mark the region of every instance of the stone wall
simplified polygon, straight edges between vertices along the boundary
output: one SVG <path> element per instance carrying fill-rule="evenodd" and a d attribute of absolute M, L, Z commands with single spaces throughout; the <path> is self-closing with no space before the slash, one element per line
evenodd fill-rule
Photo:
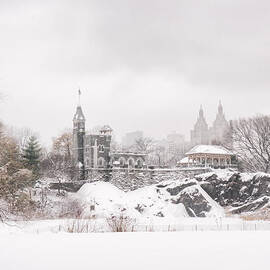
<path fill-rule="evenodd" d="M 89 183 L 99 181 L 103 181 L 111 183 L 119 188 L 124 191 L 130 191 L 147 186 L 159 183 L 160 182 L 168 180 L 175 180 L 187 178 L 193 178 L 197 174 L 201 173 L 206 171 L 197 170 L 195 171 L 184 171 L 179 169 L 157 170 L 158 169 L 152 170 L 148 169 L 146 170 L 142 170 L 136 169 L 132 170 L 124 169 L 93 169 L 87 171 L 87 179 L 83 181 L 82 180 L 74 181 L 67 183 L 62 183 L 60 188 L 69 191 L 75 190 L 75 192 L 85 183 Z M 59 186 L 59 183 L 55 183 L 50 187 L 56 190 Z"/>

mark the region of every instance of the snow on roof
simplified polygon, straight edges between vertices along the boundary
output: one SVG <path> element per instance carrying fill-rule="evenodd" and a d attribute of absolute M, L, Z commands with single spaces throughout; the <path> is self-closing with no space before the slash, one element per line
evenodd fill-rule
<path fill-rule="evenodd" d="M 109 125 L 105 125 L 99 130 L 102 131 L 113 131 L 111 127 Z"/>
<path fill-rule="evenodd" d="M 195 163 L 199 163 L 197 161 L 193 161 L 193 162 L 188 159 L 190 158 L 187 157 L 185 157 L 179 161 L 178 160 L 178 164 L 182 164 Z"/>
<path fill-rule="evenodd" d="M 184 157 L 184 158 L 177 162 L 180 164 L 185 164 L 189 162 L 189 158 L 188 157 Z"/>
<path fill-rule="evenodd" d="M 186 153 L 186 155 L 197 154 L 211 154 L 228 155 L 234 155 L 234 153 L 228 150 L 222 146 L 214 145 L 198 145 L 194 147 L 193 147 L 190 151 Z"/>
<path fill-rule="evenodd" d="M 128 152 L 113 152 L 112 151 L 111 156 L 123 155 L 134 156 L 146 156 L 148 155 L 144 153 L 134 152 L 126 151 Z"/>

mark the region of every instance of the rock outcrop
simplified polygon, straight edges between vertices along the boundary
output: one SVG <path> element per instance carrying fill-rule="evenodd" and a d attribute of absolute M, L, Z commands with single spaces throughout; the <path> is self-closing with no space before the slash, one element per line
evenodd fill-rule
<path fill-rule="evenodd" d="M 95 216 L 106 216 L 117 213 L 126 215 L 137 218 L 146 218 L 163 217 L 170 218 L 193 217 L 208 217 L 206 216 L 218 217 L 223 216 L 224 212 L 220 206 L 205 193 L 196 180 L 184 179 L 186 180 L 170 181 L 164 181 L 158 184 L 138 189 L 134 191 L 124 192 L 109 183 L 101 182 L 97 182 L 84 185 L 77 194 L 78 197 L 84 206 L 86 212 L 91 208 L 89 204 L 94 204 L 95 212 L 96 210 Z M 83 213 L 87 216 L 89 213 Z"/>
<path fill-rule="evenodd" d="M 229 206 L 234 208 L 236 208 L 230 211 L 233 213 L 239 214 L 243 212 L 255 211 L 263 207 L 267 207 L 269 202 L 270 194 L 270 175 L 261 173 L 253 174 L 248 174 L 232 173 L 224 178 L 215 173 L 207 173 L 209 174 L 200 175 L 196 177 L 200 184 L 203 189 L 217 202 L 222 206 L 225 207 Z"/>

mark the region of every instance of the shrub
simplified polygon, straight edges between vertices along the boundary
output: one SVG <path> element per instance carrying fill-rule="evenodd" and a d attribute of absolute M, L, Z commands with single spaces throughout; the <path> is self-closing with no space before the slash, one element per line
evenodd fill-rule
<path fill-rule="evenodd" d="M 127 216 L 125 216 L 122 214 L 118 216 L 112 216 L 106 219 L 109 229 L 113 232 L 125 232 L 132 231 L 132 228 L 135 224 L 135 219 L 133 219 Z"/>
<path fill-rule="evenodd" d="M 265 208 L 254 212 L 246 213 L 242 213 L 240 216 L 240 218 L 246 221 L 253 221 L 258 220 L 269 221 L 270 219 L 270 210 L 269 208 Z"/>
<path fill-rule="evenodd" d="M 78 201 L 79 200 L 71 199 L 66 199 L 65 205 L 64 203 L 62 206 L 62 208 L 59 214 L 60 219 L 61 218 L 65 217 L 66 218 L 77 218 L 75 219 L 81 218 L 82 213 L 83 209 L 81 205 Z"/>
<path fill-rule="evenodd" d="M 67 222 L 64 226 L 60 226 L 58 231 L 62 231 L 70 233 L 91 233 L 96 232 L 96 225 L 97 224 L 93 223 L 93 220 L 85 219 L 74 219 L 76 220 L 67 221 Z"/>
<path fill-rule="evenodd" d="M 12 213 L 20 215 L 24 217 L 25 218 L 30 218 L 34 216 L 36 212 L 36 202 L 33 201 L 30 197 L 28 193 L 24 192 L 20 192 L 16 198 L 12 202 L 12 210 L 11 208 Z"/>

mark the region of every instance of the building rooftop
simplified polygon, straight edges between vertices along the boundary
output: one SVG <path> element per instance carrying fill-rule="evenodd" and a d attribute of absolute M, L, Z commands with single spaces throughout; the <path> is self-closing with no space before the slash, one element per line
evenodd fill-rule
<path fill-rule="evenodd" d="M 73 121 L 85 121 L 85 117 L 82 110 L 81 106 L 79 106 L 81 105 L 77 106 L 76 112 L 74 116 Z"/>
<path fill-rule="evenodd" d="M 144 153 L 132 152 L 126 151 L 128 152 L 119 152 L 115 151 L 117 152 L 113 152 L 112 151 L 111 156 L 116 155 L 122 155 L 137 156 L 146 156 L 148 155 Z"/>
<path fill-rule="evenodd" d="M 99 130 L 102 132 L 112 132 L 113 131 L 111 127 L 109 125 L 105 125 Z"/>
<path fill-rule="evenodd" d="M 210 154 L 227 155 L 234 155 L 235 153 L 226 149 L 225 147 L 216 145 L 198 145 L 194 147 L 190 150 L 190 151 L 186 153 L 186 155 L 199 154 Z"/>

